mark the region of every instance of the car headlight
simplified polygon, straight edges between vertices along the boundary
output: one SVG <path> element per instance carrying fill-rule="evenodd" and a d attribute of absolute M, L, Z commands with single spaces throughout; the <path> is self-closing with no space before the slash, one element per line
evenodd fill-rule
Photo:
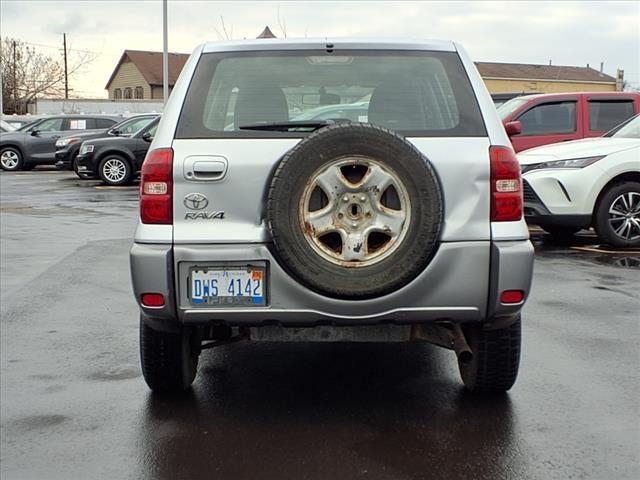
<path fill-rule="evenodd" d="M 530 167 L 527 171 L 544 169 L 561 168 L 583 168 L 588 166 L 600 160 L 607 155 L 603 155 L 601 156 L 596 156 L 572 159 L 561 160 L 545 162 Z"/>
<path fill-rule="evenodd" d="M 80 149 L 80 155 L 83 155 L 88 153 L 92 153 L 94 150 L 94 145 L 90 144 L 83 144 Z"/>
<path fill-rule="evenodd" d="M 78 143 L 80 139 L 75 137 L 70 137 L 68 138 L 64 138 L 57 140 L 55 144 L 56 148 L 64 147 L 70 144 Z"/>

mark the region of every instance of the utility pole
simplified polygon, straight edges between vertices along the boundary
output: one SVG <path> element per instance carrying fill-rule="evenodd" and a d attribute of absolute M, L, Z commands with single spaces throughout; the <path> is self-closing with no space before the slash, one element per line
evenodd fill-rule
<path fill-rule="evenodd" d="M 166 104 L 169 95 L 168 74 L 168 46 L 167 11 L 167 0 L 163 0 L 163 104 L 167 105 Z"/>
<path fill-rule="evenodd" d="M 63 33 L 63 40 L 64 62 L 64 75 L 65 95 L 65 99 L 69 99 L 68 92 L 69 94 L 68 83 L 67 57 L 66 34 L 67 33 Z"/>
<path fill-rule="evenodd" d="M 17 109 L 18 102 L 17 101 L 17 83 L 16 60 L 16 43 L 15 39 L 12 43 L 13 51 L 13 107 L 14 113 L 19 113 Z"/>

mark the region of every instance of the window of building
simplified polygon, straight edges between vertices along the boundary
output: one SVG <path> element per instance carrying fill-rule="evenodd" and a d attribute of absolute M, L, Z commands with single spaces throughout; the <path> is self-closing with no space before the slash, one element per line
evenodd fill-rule
<path fill-rule="evenodd" d="M 589 100 L 590 131 L 608 131 L 635 114 L 634 107 L 632 99 L 625 100 L 620 101 L 612 100 Z"/>
<path fill-rule="evenodd" d="M 136 87 L 135 88 L 135 99 L 143 99 L 144 97 L 143 87 L 139 86 L 138 86 Z"/>
<path fill-rule="evenodd" d="M 522 135 L 543 135 L 572 133 L 576 131 L 576 101 L 565 101 L 540 104 L 535 106 L 521 115 L 518 119 L 522 125 Z"/>
<path fill-rule="evenodd" d="M 114 99 L 121 99 L 122 97 L 122 92 L 120 88 L 116 88 L 114 91 Z"/>
<path fill-rule="evenodd" d="M 132 89 L 129 87 L 128 87 L 124 89 L 124 99 L 131 99 L 132 97 Z"/>

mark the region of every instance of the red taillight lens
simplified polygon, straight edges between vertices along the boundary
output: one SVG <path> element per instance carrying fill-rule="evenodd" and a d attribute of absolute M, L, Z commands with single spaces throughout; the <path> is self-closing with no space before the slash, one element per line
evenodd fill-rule
<path fill-rule="evenodd" d="M 158 293 L 144 293 L 141 297 L 141 302 L 143 306 L 152 307 L 162 307 L 165 303 L 163 295 Z"/>
<path fill-rule="evenodd" d="M 523 212 L 522 183 L 519 163 L 515 154 L 511 148 L 502 146 L 490 146 L 491 177 L 491 221 L 497 222 L 506 221 L 517 221 L 521 219 Z"/>
<path fill-rule="evenodd" d="M 500 302 L 504 304 L 516 304 L 522 302 L 524 298 L 524 292 L 520 290 L 506 290 L 508 291 L 503 291 L 500 297 Z"/>
<path fill-rule="evenodd" d="M 149 224 L 173 224 L 173 203 L 172 199 L 173 189 L 172 181 L 173 151 L 171 148 L 163 148 L 150 151 L 147 155 L 142 166 L 141 174 L 140 193 L 140 215 L 142 223 Z"/>

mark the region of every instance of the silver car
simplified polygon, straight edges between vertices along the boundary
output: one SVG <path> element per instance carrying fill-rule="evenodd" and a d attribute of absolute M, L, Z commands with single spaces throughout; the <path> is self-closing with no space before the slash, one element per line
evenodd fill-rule
<path fill-rule="evenodd" d="M 168 103 L 141 172 L 140 220 L 130 256 L 134 295 L 141 309 L 140 332 L 142 370 L 147 383 L 153 391 L 185 390 L 194 381 L 200 350 L 240 340 L 426 341 L 455 351 L 464 385 L 474 391 L 506 391 L 514 384 L 519 366 L 521 322 L 520 313 L 530 291 L 534 253 L 522 215 L 522 185 L 519 165 L 488 93 L 474 65 L 460 45 L 447 41 L 382 41 L 366 39 L 300 40 L 285 39 L 202 44 L 187 61 Z M 303 112 L 337 104 L 366 104 L 366 114 L 356 121 L 342 117 L 305 119 Z"/>

